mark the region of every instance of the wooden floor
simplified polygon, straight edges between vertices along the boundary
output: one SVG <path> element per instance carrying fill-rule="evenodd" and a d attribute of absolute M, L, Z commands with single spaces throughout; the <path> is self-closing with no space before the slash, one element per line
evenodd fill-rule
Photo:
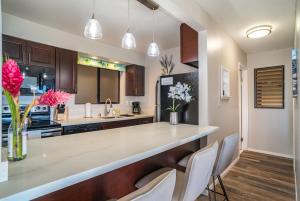
<path fill-rule="evenodd" d="M 256 152 L 244 151 L 241 155 L 239 160 L 224 178 L 223 181 L 229 195 L 230 201 L 295 201 L 295 188 L 293 170 L 293 161 L 290 159 L 257 153 Z M 198 201 L 208 201 L 207 197 L 202 196 Z M 224 200 L 220 197 L 217 197 L 217 200 Z M 220 191 L 219 185 L 217 188 Z"/>

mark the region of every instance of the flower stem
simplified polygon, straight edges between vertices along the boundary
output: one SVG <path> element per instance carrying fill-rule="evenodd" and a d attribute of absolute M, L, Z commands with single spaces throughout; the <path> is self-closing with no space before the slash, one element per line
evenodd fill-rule
<path fill-rule="evenodd" d="M 173 98 L 173 106 L 172 109 L 173 107 L 173 112 L 175 112 L 175 98 Z"/>

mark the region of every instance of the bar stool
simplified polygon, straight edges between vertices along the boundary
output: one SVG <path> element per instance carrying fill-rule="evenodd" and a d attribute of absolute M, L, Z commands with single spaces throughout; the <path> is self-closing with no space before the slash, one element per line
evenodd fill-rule
<path fill-rule="evenodd" d="M 188 162 L 187 167 L 185 173 L 180 171 L 176 170 L 176 180 L 175 189 L 173 194 L 172 201 L 195 201 L 205 189 L 209 181 L 213 168 L 216 159 L 218 147 L 218 143 L 216 142 L 212 145 L 211 145 L 204 149 L 198 151 L 193 154 Z M 135 186 L 140 189 L 145 186 L 160 174 L 163 172 L 169 171 L 170 168 L 163 168 L 149 174 L 138 181 Z M 157 200 L 163 200 L 162 198 Z"/>
<path fill-rule="evenodd" d="M 239 139 L 239 135 L 237 134 L 233 134 L 224 138 L 220 147 L 219 147 L 217 159 L 212 172 L 213 186 L 213 190 L 209 189 L 209 185 L 207 186 L 207 190 L 213 192 L 214 194 L 214 198 L 216 201 L 216 193 L 225 197 L 225 200 L 229 201 L 229 199 L 222 180 L 221 176 L 220 176 L 225 169 L 230 165 L 233 159 L 234 154 L 237 148 L 238 143 Z M 179 161 L 178 164 L 184 167 L 187 167 L 188 162 L 187 162 L 192 155 L 193 154 L 190 154 Z M 216 191 L 215 178 L 216 176 L 223 192 L 224 193 L 220 193 Z M 209 195 L 211 194 L 208 191 Z"/>
<path fill-rule="evenodd" d="M 143 187 L 117 200 L 115 199 L 107 200 L 110 201 L 159 201 L 157 200 L 171 201 L 172 199 L 172 195 L 175 187 L 176 179 L 176 170 L 174 169 L 170 169 L 170 170 L 163 173 L 158 176 L 153 180 Z"/>

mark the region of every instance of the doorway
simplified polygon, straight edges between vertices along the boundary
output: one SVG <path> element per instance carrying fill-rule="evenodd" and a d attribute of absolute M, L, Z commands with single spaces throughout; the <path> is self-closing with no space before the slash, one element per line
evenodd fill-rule
<path fill-rule="evenodd" d="M 248 142 L 248 71 L 247 67 L 239 63 L 239 101 L 240 105 L 239 110 L 240 114 L 239 116 L 240 144 L 239 149 L 240 147 L 240 151 L 245 150 L 247 150 Z"/>

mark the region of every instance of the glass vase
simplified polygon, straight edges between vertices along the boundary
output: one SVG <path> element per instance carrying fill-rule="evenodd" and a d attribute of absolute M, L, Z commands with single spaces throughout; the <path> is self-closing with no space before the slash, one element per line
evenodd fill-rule
<path fill-rule="evenodd" d="M 9 127 L 8 132 L 8 160 L 11 161 L 17 161 L 25 159 L 27 155 L 27 121 L 25 121 L 24 126 L 21 127 L 17 126 L 17 124 L 12 121 Z"/>

